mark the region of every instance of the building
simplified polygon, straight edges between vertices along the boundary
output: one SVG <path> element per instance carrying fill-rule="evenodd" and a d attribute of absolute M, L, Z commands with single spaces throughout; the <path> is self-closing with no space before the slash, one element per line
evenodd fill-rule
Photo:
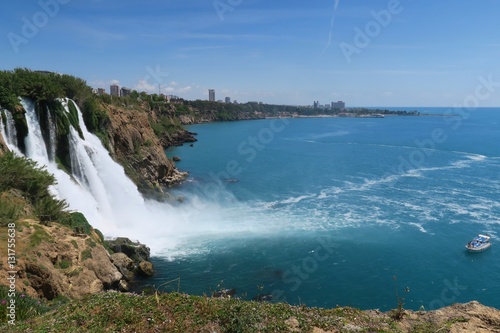
<path fill-rule="evenodd" d="M 106 93 L 105 89 L 103 88 L 97 88 L 97 94 L 100 95 L 105 95 Z"/>
<path fill-rule="evenodd" d="M 118 85 L 114 84 L 110 86 L 110 95 L 113 96 L 120 96 L 120 87 Z"/>
<path fill-rule="evenodd" d="M 314 109 L 317 109 L 319 106 L 319 101 L 314 101 Z"/>
<path fill-rule="evenodd" d="M 345 102 L 341 101 L 336 101 L 338 102 L 333 102 L 331 103 L 332 109 L 339 109 L 341 110 L 345 109 Z"/>
<path fill-rule="evenodd" d="M 215 102 L 215 90 L 213 89 L 209 89 L 209 101 Z"/>
<path fill-rule="evenodd" d="M 127 96 L 131 94 L 131 89 L 123 87 L 120 90 L 120 96 L 123 97 Z"/>
<path fill-rule="evenodd" d="M 229 97 L 225 97 L 225 103 L 231 103 L 231 98 Z"/>

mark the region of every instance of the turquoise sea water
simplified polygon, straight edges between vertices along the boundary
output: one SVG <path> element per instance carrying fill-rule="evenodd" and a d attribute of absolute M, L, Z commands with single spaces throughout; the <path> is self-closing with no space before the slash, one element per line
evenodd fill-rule
<path fill-rule="evenodd" d="M 397 279 L 398 296 L 405 297 L 405 309 L 433 309 L 459 302 L 475 300 L 500 309 L 500 109 L 479 109 L 458 116 L 388 117 L 383 119 L 323 118 L 275 119 L 194 125 L 188 129 L 198 133 L 198 142 L 166 152 L 170 156 L 177 155 L 183 160 L 177 164 L 179 169 L 191 172 L 189 179 L 179 191 L 203 213 L 206 201 L 216 202 L 220 210 L 207 212 L 210 233 L 195 236 L 183 235 L 176 249 L 168 249 L 153 259 L 158 274 L 149 282 L 157 286 L 180 277 L 180 291 L 202 295 L 221 288 L 235 288 L 240 297 L 251 299 L 259 293 L 273 294 L 274 300 L 320 307 L 348 306 L 386 310 L 397 307 L 394 275 Z M 465 251 L 464 245 L 479 232 L 492 235 L 493 247 L 482 253 L 470 254 Z M 422 110 L 431 113 L 449 113 L 450 109 L 430 108 Z M 166 290 L 178 290 L 177 280 L 160 287 Z"/>

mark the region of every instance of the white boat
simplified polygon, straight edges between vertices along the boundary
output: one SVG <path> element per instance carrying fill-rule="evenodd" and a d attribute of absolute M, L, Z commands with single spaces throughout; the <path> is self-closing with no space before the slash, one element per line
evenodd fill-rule
<path fill-rule="evenodd" d="M 487 249 L 491 246 L 490 240 L 490 236 L 482 234 L 480 234 L 476 237 L 465 246 L 469 251 L 470 252 L 479 252 L 483 251 Z"/>

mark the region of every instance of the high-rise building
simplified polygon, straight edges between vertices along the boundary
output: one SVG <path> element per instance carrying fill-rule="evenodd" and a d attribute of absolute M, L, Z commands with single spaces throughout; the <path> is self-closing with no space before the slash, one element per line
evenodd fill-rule
<path fill-rule="evenodd" d="M 123 87 L 120 90 L 120 96 L 123 97 L 127 96 L 131 94 L 131 89 Z"/>
<path fill-rule="evenodd" d="M 317 109 L 319 106 L 319 101 L 314 101 L 314 107 L 313 105 L 314 109 Z"/>
<path fill-rule="evenodd" d="M 215 90 L 213 89 L 209 89 L 209 101 L 211 101 L 215 102 Z"/>
<path fill-rule="evenodd" d="M 225 97 L 225 103 L 231 103 L 231 98 L 229 97 Z"/>
<path fill-rule="evenodd" d="M 332 109 L 341 109 L 339 110 L 345 109 L 345 102 L 341 101 L 336 101 L 338 102 L 333 102 L 331 103 L 332 107 Z"/>
<path fill-rule="evenodd" d="M 120 87 L 118 85 L 114 84 L 110 86 L 110 95 L 115 96 L 120 96 Z"/>

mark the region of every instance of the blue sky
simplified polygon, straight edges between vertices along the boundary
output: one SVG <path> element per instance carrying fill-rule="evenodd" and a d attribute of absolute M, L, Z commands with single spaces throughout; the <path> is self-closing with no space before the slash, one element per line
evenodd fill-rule
<path fill-rule="evenodd" d="M 139 0 L 25 0 L 6 2 L 0 14 L 1 29 L 0 56 L 3 70 L 23 67 L 48 70 L 75 75 L 86 80 L 89 85 L 108 89 L 111 82 L 142 91 L 157 92 L 159 87 L 163 93 L 174 94 L 187 99 L 208 99 L 208 88 L 215 89 L 217 100 L 228 96 L 241 102 L 260 101 L 267 103 L 310 105 L 315 99 L 324 104 L 343 99 L 348 106 L 452 106 L 466 103 L 476 106 L 500 106 L 500 0 L 320 0 L 308 1 L 286 0 Z"/>

